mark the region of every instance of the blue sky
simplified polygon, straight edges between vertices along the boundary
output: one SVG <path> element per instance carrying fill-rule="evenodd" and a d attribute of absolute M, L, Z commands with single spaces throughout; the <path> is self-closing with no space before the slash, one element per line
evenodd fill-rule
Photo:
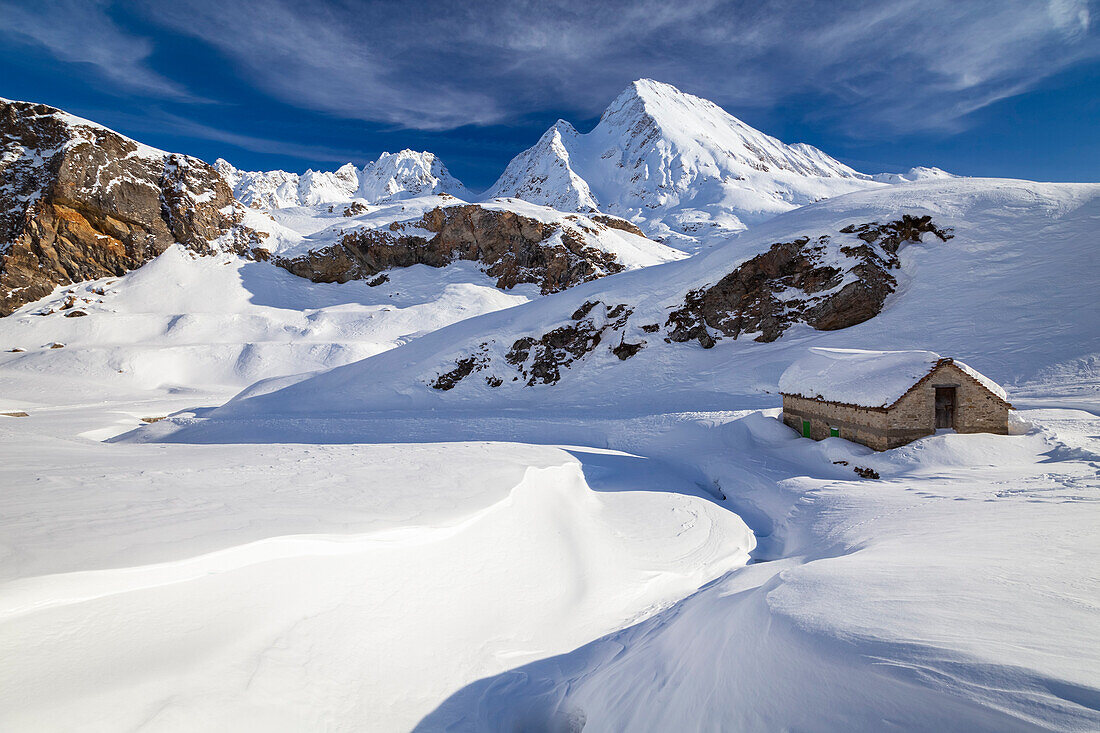
<path fill-rule="evenodd" d="M 694 0 L 682 2 L 321 2 L 201 0 L 0 0 L 0 96 L 45 102 L 95 120 L 145 142 L 211 160 L 220 156 L 245 169 L 333 168 L 349 160 L 359 164 L 404 147 L 432 150 L 472 189 L 488 187 L 514 154 L 529 146 L 560 116 L 584 131 L 594 125 L 602 109 L 635 78 L 652 77 L 713 100 L 750 124 L 787 142 L 809 142 L 867 173 L 932 164 L 957 173 L 1051 180 L 1100 181 L 1100 39 L 1096 33 L 1097 3 L 1084 0 L 900 0 L 805 2 Z"/>

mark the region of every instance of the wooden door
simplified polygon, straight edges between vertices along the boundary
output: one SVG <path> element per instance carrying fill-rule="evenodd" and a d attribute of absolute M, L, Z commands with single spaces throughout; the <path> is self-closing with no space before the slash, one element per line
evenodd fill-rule
<path fill-rule="evenodd" d="M 936 429 L 948 428 L 955 429 L 956 399 L 956 387 L 951 387 L 935 387 L 935 425 Z"/>

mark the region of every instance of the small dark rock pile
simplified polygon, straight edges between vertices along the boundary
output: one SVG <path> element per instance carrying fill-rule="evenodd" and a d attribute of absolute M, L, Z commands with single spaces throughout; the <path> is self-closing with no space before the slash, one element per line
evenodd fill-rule
<path fill-rule="evenodd" d="M 630 358 L 645 346 L 645 342 L 626 343 L 624 330 L 633 311 L 625 303 L 609 307 L 599 301 L 587 301 L 571 315 L 572 322 L 551 330 L 538 337 L 526 336 L 515 340 L 502 359 L 516 374 L 511 381 L 522 381 L 527 386 L 558 383 L 563 375 L 561 371 L 597 348 L 608 335 L 619 334 L 618 343 L 608 349 L 621 360 Z M 489 346 L 487 342 L 480 345 L 474 354 L 456 360 L 455 368 L 439 376 L 430 383 L 433 388 L 447 391 L 470 374 L 487 369 L 493 364 L 488 354 Z M 505 379 L 492 373 L 485 380 L 492 387 L 499 387 Z"/>

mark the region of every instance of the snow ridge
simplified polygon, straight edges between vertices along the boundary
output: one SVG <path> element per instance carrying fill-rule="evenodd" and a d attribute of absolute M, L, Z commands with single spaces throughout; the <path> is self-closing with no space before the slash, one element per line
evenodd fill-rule
<path fill-rule="evenodd" d="M 683 92 L 670 85 L 647 79 L 636 80 L 608 106 L 595 129 L 580 135 L 569 123 L 559 120 L 534 146 L 515 157 L 485 197 L 512 196 L 561 209 L 584 211 L 597 209 L 630 219 L 649 233 L 690 250 L 783 212 L 828 197 L 881 184 L 807 144 L 788 145 L 749 126 L 710 101 Z"/>
<path fill-rule="evenodd" d="M 454 177 L 439 158 L 430 152 L 405 149 L 397 153 L 384 152 L 377 160 L 359 169 L 350 162 L 335 171 L 315 171 L 311 169 L 300 175 L 280 170 L 266 171 L 241 171 L 220 157 L 214 165 L 232 188 L 237 199 L 251 208 L 272 209 L 349 202 L 354 199 L 363 199 L 370 204 L 444 192 L 467 200 L 470 196 L 463 184 Z"/>

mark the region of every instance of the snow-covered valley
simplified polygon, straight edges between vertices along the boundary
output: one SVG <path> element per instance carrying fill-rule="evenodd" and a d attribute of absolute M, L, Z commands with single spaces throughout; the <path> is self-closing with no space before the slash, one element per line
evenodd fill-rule
<path fill-rule="evenodd" d="M 179 243 L 135 257 L 111 276 L 34 283 L 46 292 L 0 320 L 0 731 L 239 731 L 1100 730 L 1100 314 L 1095 302 L 1100 185 L 961 178 L 924 168 L 906 176 L 864 176 L 810 146 L 786 145 L 746 126 L 711 103 L 644 79 L 623 93 L 586 135 L 560 122 L 482 197 L 468 192 L 431 153 L 400 152 L 363 167 L 295 174 L 194 166 L 237 196 L 207 248 Z M 928 350 L 962 359 L 1004 387 L 1014 407 L 1008 436 L 942 431 L 883 453 L 843 439 L 805 440 L 780 420 L 779 377 L 789 365 L 813 347 Z M 47 183 L 46 155 L 19 153 L 18 206 L 34 224 L 33 199 L 54 206 L 70 229 L 48 220 L 0 254 L 98 262 L 98 241 L 119 248 L 112 220 L 85 206 L 77 224 Z M 119 185 L 106 166 L 90 186 L 100 201 Z M 117 135 L 86 121 L 65 121 L 91 141 Z M 252 233 L 248 249 L 226 244 L 240 232 Z"/>

